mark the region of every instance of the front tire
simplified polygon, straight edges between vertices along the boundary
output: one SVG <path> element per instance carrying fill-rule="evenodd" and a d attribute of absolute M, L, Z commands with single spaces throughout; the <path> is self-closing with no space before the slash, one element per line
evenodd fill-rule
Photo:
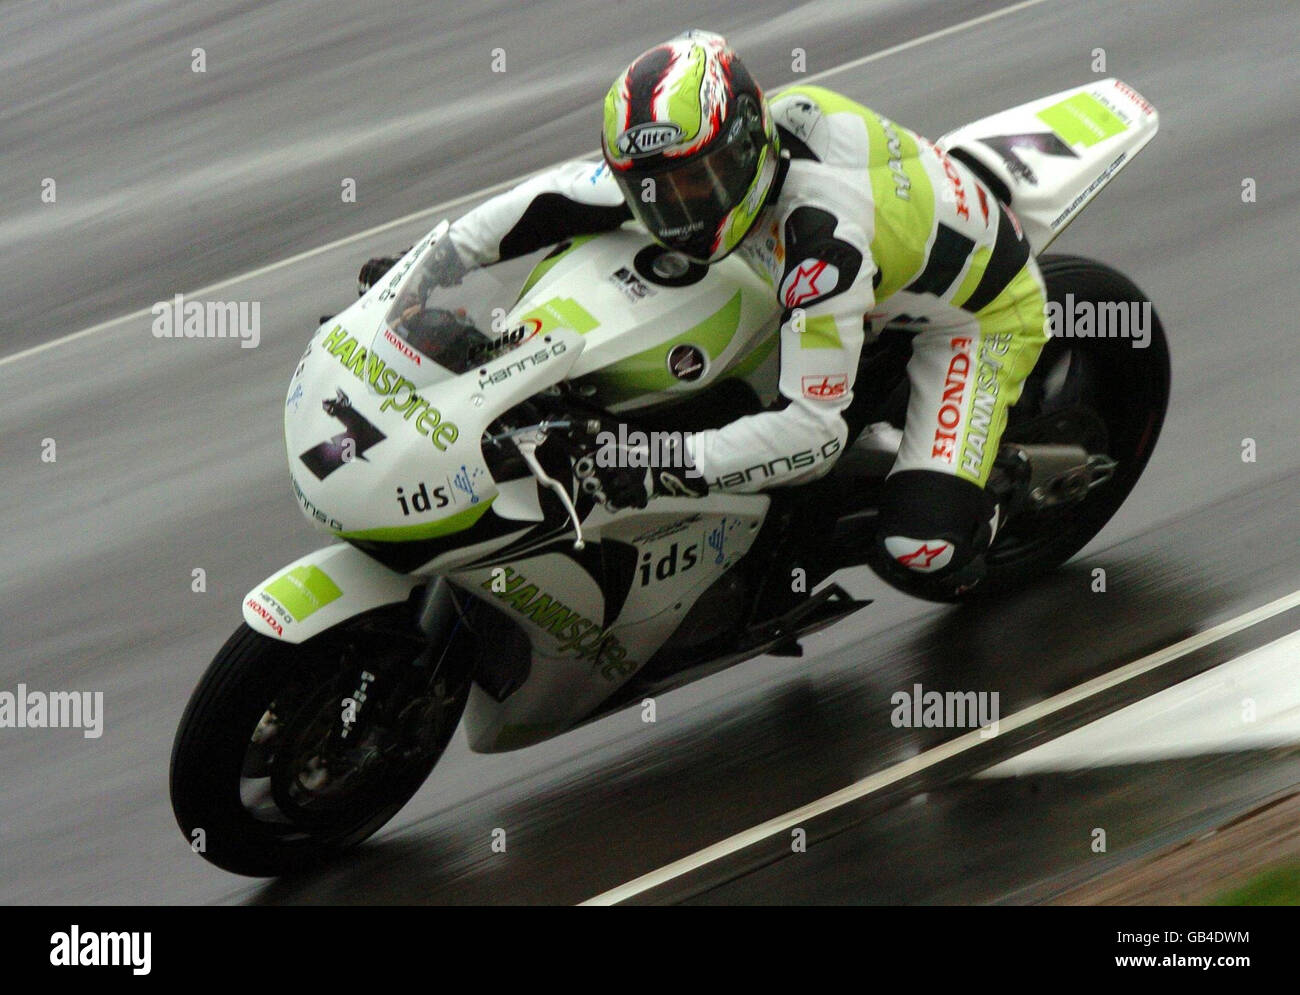
<path fill-rule="evenodd" d="M 463 665 L 434 668 L 406 604 L 366 613 L 300 645 L 283 643 L 241 626 L 218 652 L 192 696 L 177 731 L 171 759 L 171 799 L 177 821 L 195 851 L 226 871 L 253 876 L 276 876 L 322 862 L 367 839 L 397 813 L 428 777 L 457 727 L 468 693 L 468 676 Z M 453 635 L 443 655 L 467 656 Z"/>

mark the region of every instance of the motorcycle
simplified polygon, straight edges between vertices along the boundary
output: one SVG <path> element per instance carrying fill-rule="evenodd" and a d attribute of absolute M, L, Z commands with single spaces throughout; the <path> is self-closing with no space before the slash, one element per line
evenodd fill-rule
<path fill-rule="evenodd" d="M 283 421 L 293 489 L 306 517 L 339 540 L 288 565 L 247 593 L 241 623 L 205 672 L 180 722 L 171 759 L 171 798 L 180 828 L 210 862 L 235 873 L 271 877 L 318 862 L 365 840 L 395 815 L 426 780 L 461 723 L 474 752 L 506 751 L 536 743 L 760 654 L 800 655 L 802 637 L 848 618 L 868 605 L 827 580 L 840 568 L 870 564 L 877 495 L 894 458 L 907 400 L 908 334 L 888 318 L 864 356 L 854 391 L 871 400 L 844 453 L 836 441 L 743 471 L 747 480 L 834 459 L 833 469 L 808 487 L 739 494 L 715 489 L 705 497 L 657 496 L 644 507 L 611 511 L 593 495 L 590 447 L 632 427 L 646 439 L 719 426 L 776 399 L 778 310 L 769 287 L 735 258 L 705 268 L 658 246 L 634 226 L 561 244 L 535 267 L 512 302 L 483 271 L 470 271 L 456 287 L 430 287 L 429 270 L 445 221 L 411 248 L 381 281 L 316 331 L 290 380 Z M 1157 112 L 1127 84 L 1109 79 L 1046 97 L 964 126 L 936 143 L 992 190 L 1026 233 L 1054 306 L 1147 309 L 1146 347 L 1114 338 L 1054 334 L 1009 416 L 992 479 L 1009 511 L 988 553 L 986 577 L 971 590 L 941 595 L 895 572 L 884 579 L 917 596 L 959 601 L 999 594 L 1065 562 L 1098 533 L 1132 491 L 1158 439 L 1169 396 L 1169 357 L 1163 329 L 1146 296 L 1123 274 L 1091 260 L 1042 252 L 1157 132 Z M 817 493 L 815 521 L 791 491 Z"/>

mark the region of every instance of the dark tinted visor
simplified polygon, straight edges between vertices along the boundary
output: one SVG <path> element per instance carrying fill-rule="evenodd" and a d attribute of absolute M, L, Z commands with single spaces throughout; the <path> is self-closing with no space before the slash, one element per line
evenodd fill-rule
<path fill-rule="evenodd" d="M 735 136 L 703 157 L 649 171 L 613 171 L 632 211 L 655 237 L 668 244 L 690 241 L 705 233 L 711 236 L 724 217 L 742 201 L 752 184 L 763 145 L 763 132 L 757 114 L 750 111 Z"/>

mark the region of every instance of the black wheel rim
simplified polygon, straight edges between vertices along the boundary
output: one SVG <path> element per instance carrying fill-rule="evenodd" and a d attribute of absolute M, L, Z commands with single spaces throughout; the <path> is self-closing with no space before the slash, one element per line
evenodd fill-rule
<path fill-rule="evenodd" d="M 1006 442 L 1079 444 L 1089 454 L 1103 453 L 1118 461 L 1117 477 L 1123 470 L 1126 454 L 1119 451 L 1104 414 L 1109 402 L 1097 389 L 1100 379 L 1091 356 L 1059 340 L 1051 340 L 1025 387 L 1021 402 L 1014 409 L 1016 416 L 1003 435 Z M 1089 493 L 1082 501 L 1064 506 L 1022 513 L 1000 530 L 986 556 L 990 568 L 1035 559 L 1060 540 L 1061 534 L 1083 515 L 1114 500 L 1108 493 L 1116 482 L 1114 478 Z"/>
<path fill-rule="evenodd" d="M 435 759 L 442 746 L 441 729 L 426 728 L 440 720 L 439 709 L 429 704 L 434 688 L 422 688 L 409 677 L 418 648 L 378 637 L 360 639 L 355 636 L 327 647 L 302 677 L 275 691 L 248 738 L 239 774 L 239 799 L 245 815 L 284 843 L 300 838 L 342 844 L 365 829 L 400 791 L 400 787 L 416 770 L 423 779 L 423 766 Z M 359 686 L 366 687 L 364 702 L 355 697 Z M 376 679 L 363 686 L 363 671 Z M 351 698 L 353 708 L 345 710 L 345 700 Z"/>

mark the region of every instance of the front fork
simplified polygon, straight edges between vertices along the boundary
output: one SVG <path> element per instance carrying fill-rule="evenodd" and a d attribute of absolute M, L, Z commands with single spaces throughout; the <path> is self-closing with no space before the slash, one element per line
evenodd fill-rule
<path fill-rule="evenodd" d="M 392 729 L 395 734 L 385 739 L 388 751 L 418 752 L 437 739 L 441 711 L 451 702 L 460 702 L 467 691 L 476 658 L 473 636 L 457 597 L 444 577 L 435 578 L 412 594 L 415 630 L 393 631 L 392 641 L 412 640 L 412 653 L 381 669 L 373 667 L 368 660 L 357 660 L 350 682 L 360 690 L 353 692 L 341 721 L 331 731 L 329 750 L 345 750 L 366 739 L 366 731 L 375 724 Z"/>
<path fill-rule="evenodd" d="M 255 631 L 293 645 L 335 634 L 346 640 L 349 626 L 359 625 L 381 633 L 391 626 L 390 647 L 409 639 L 412 649 L 405 662 L 376 667 L 370 659 L 357 659 L 347 682 L 348 695 L 329 736 L 332 749 L 349 749 L 363 737 L 365 728 L 372 722 L 397 722 L 409 734 L 402 737 L 408 744 L 429 728 L 428 716 L 448 699 L 457 700 L 466 690 L 476 656 L 456 595 L 444 578 L 429 579 L 396 573 L 350 545 L 336 544 L 316 551 L 293 562 L 246 594 L 243 605 L 244 621 Z"/>
<path fill-rule="evenodd" d="M 418 624 L 431 647 L 446 645 L 451 639 L 464 618 L 459 601 L 445 577 L 439 576 L 429 582 L 423 595 Z"/>

